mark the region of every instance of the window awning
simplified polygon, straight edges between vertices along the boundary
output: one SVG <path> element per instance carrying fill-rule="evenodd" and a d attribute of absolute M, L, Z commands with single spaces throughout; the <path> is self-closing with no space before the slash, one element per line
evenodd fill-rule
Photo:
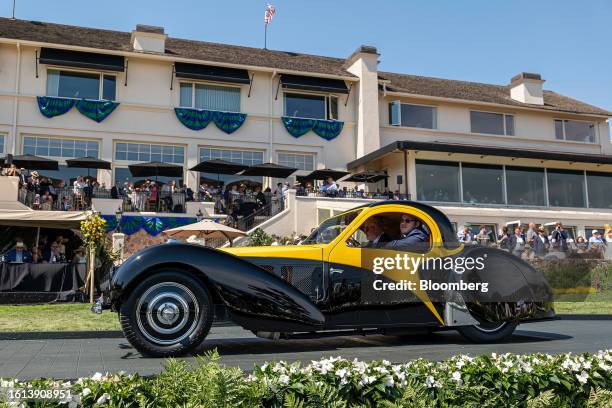
<path fill-rule="evenodd" d="M 116 71 L 120 72 L 124 71 L 124 56 L 102 54 L 50 48 L 42 48 L 39 59 L 40 63 L 54 65 L 102 70 L 109 71 Z"/>
<path fill-rule="evenodd" d="M 194 64 L 182 63 L 177 62 L 175 65 L 175 74 L 177 78 L 182 78 L 230 83 L 245 84 L 250 84 L 250 79 L 247 70 L 223 67 Z"/>
<path fill-rule="evenodd" d="M 283 89 L 291 89 L 313 91 L 318 92 L 337 93 L 348 94 L 348 89 L 344 80 L 325 78 L 282 74 L 280 79 Z"/>

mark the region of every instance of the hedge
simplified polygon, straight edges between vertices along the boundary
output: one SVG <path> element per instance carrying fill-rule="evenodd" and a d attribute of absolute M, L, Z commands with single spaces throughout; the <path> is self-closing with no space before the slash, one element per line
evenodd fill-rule
<path fill-rule="evenodd" d="M 612 349 L 591 354 L 532 354 L 528 355 L 496 354 L 476 356 L 458 355 L 445 361 L 435 362 L 420 359 L 401 364 L 394 364 L 385 360 L 368 363 L 335 357 L 314 361 L 304 366 L 298 363 L 274 362 L 255 367 L 251 373 L 221 365 L 216 351 L 197 358 L 195 364 L 188 364 L 181 360 L 169 359 L 162 374 L 148 378 L 123 373 L 103 375 L 99 373 L 73 382 L 42 380 L 19 382 L 15 380 L 0 380 L 4 395 L 7 388 L 60 389 L 71 391 L 71 396 L 56 402 L 0 403 L 0 406 L 75 407 L 236 407 L 524 407 L 532 408 L 556 407 L 612 407 Z"/>

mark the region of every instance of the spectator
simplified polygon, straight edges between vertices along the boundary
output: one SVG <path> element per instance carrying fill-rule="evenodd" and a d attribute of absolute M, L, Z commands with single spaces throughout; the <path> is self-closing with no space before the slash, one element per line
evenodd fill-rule
<path fill-rule="evenodd" d="M 474 238 L 468 226 L 464 226 L 462 230 L 457 235 L 459 242 L 466 244 L 470 244 L 473 243 Z"/>
<path fill-rule="evenodd" d="M 533 249 L 536 257 L 544 258 L 549 247 L 549 241 L 543 226 L 540 226 L 537 230 L 537 234 L 534 240 L 533 245 Z"/>
<path fill-rule="evenodd" d="M 7 253 L 7 261 L 14 263 L 28 263 L 32 261 L 32 257 L 22 241 L 17 241 L 14 249 L 13 249 Z"/>
<path fill-rule="evenodd" d="M 596 229 L 592 230 L 592 235 L 589 239 L 588 249 L 598 249 L 604 246 L 605 244 L 604 240 L 603 240 L 600 232 Z"/>
<path fill-rule="evenodd" d="M 70 204 L 70 202 L 67 196 L 63 196 L 62 199 L 60 206 L 60 210 L 63 211 L 69 211 L 71 207 Z"/>
<path fill-rule="evenodd" d="M 512 254 L 518 257 L 522 257 L 522 255 L 525 249 L 525 240 L 522 234 L 520 226 L 517 226 L 513 235 L 510 236 L 508 240 L 508 248 Z"/>
<path fill-rule="evenodd" d="M 50 194 L 48 190 L 47 190 L 42 197 L 41 200 L 40 206 L 42 210 L 50 211 L 53 207 L 53 198 Z"/>
<path fill-rule="evenodd" d="M 325 193 L 326 196 L 333 197 L 337 196 L 338 190 L 339 190 L 337 185 L 334 181 L 332 177 L 328 177 L 324 183 L 320 188 L 319 191 L 323 193 Z"/>
<path fill-rule="evenodd" d="M 118 199 L 120 194 L 119 193 L 119 189 L 116 183 L 111 189 L 110 194 L 112 199 Z"/>
<path fill-rule="evenodd" d="M 42 255 L 40 249 L 37 247 L 33 247 L 31 253 L 32 256 L 31 263 L 35 264 L 39 264 L 42 263 Z"/>
<path fill-rule="evenodd" d="M 584 237 L 585 236 L 579 235 L 576 240 L 576 244 L 578 251 L 578 253 L 584 253 L 586 250 L 588 246 L 588 245 Z"/>
<path fill-rule="evenodd" d="M 568 251 L 568 247 L 567 243 L 568 235 L 567 231 L 564 230 L 562 223 L 558 222 L 555 227 L 555 230 L 552 232 L 550 241 L 551 243 L 551 247 L 557 251 L 566 252 Z"/>
<path fill-rule="evenodd" d="M 58 263 L 62 262 L 61 254 L 59 252 L 59 245 L 55 242 L 53 242 L 50 247 L 47 251 L 46 250 L 43 257 L 43 261 L 47 263 Z"/>
<path fill-rule="evenodd" d="M 607 231 L 605 240 L 607 244 L 609 247 L 612 246 L 612 228 L 611 228 Z"/>
<path fill-rule="evenodd" d="M 255 194 L 256 192 L 256 201 L 258 208 L 262 208 L 266 206 L 267 202 L 266 198 L 260 187 L 256 187 Z"/>
<path fill-rule="evenodd" d="M 11 164 L 11 166 L 7 169 L 6 169 L 4 174 L 7 176 L 19 176 L 19 174 L 15 164 Z"/>
<path fill-rule="evenodd" d="M 501 230 L 501 232 L 498 237 L 498 244 L 500 248 L 500 249 L 509 250 L 508 243 L 509 237 L 508 226 L 503 226 Z"/>
<path fill-rule="evenodd" d="M 65 244 L 69 242 L 69 240 L 61 235 L 58 235 L 55 240 L 54 242 L 58 247 L 58 251 L 62 259 L 66 259 L 66 249 Z"/>
<path fill-rule="evenodd" d="M 490 236 L 488 231 L 487 230 L 486 226 L 481 226 L 479 232 L 475 237 L 476 242 L 480 245 L 485 246 L 489 246 L 491 242 Z"/>
<path fill-rule="evenodd" d="M 85 252 L 83 246 L 79 246 L 75 251 L 74 256 L 72 262 L 75 264 L 84 264 L 86 263 L 86 259 Z"/>

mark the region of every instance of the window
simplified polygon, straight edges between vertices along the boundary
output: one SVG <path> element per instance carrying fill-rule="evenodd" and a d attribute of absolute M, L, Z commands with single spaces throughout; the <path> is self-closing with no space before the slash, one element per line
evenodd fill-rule
<path fill-rule="evenodd" d="M 224 149 L 205 147 L 200 147 L 200 161 L 218 159 L 237 163 L 249 166 L 263 163 L 264 155 L 263 151 L 244 150 Z M 262 186 L 263 177 L 259 176 L 229 175 L 200 172 L 200 183 L 218 180 L 226 185 L 240 181 L 250 181 Z"/>
<path fill-rule="evenodd" d="M 326 96 L 321 95 L 286 93 L 284 94 L 285 108 L 285 116 L 305 118 L 321 119 L 338 120 L 338 97 L 331 95 Z"/>
<path fill-rule="evenodd" d="M 0 154 L 2 154 L 4 153 L 5 137 L 4 135 L 0 135 Z"/>
<path fill-rule="evenodd" d="M 97 100 L 115 100 L 116 96 L 116 76 L 99 73 L 66 71 L 60 71 L 51 69 L 47 71 L 47 86 L 46 95 L 51 96 L 73 98 L 79 98 Z"/>
<path fill-rule="evenodd" d="M 593 122 L 566 120 L 555 120 L 555 134 L 557 139 L 562 140 L 595 143 L 595 125 Z"/>
<path fill-rule="evenodd" d="M 460 202 L 459 183 L 459 164 L 455 162 L 434 161 L 416 160 L 417 196 L 418 200 L 424 201 L 445 202 Z"/>
<path fill-rule="evenodd" d="M 549 201 L 549 205 L 555 207 L 585 207 L 585 192 L 584 173 L 580 171 L 560 170 L 547 170 Z"/>
<path fill-rule="evenodd" d="M 470 111 L 471 127 L 472 133 L 479 133 L 503 135 L 514 135 L 514 115 L 474 111 Z"/>
<path fill-rule="evenodd" d="M 115 160 L 122 160 L 142 162 L 150 162 L 155 161 L 167 163 L 171 163 L 183 165 L 184 163 L 184 147 L 180 146 L 152 144 L 145 144 L 118 142 L 115 146 Z"/>
<path fill-rule="evenodd" d="M 545 187 L 544 169 L 538 168 L 518 167 L 506 166 L 507 202 L 511 205 L 540 206 L 545 206 Z"/>
<path fill-rule="evenodd" d="M 299 170 L 314 171 L 314 155 L 310 154 L 288 153 L 278 153 L 278 164 L 283 165 L 289 167 L 296 168 Z"/>
<path fill-rule="evenodd" d="M 389 104 L 389 124 L 397 126 L 434 129 L 437 127 L 436 122 L 436 115 L 437 111 L 435 107 L 407 104 L 403 104 L 398 101 L 395 101 Z"/>
<path fill-rule="evenodd" d="M 91 141 L 72 139 L 67 139 L 51 137 L 25 136 L 23 139 L 23 154 L 31 154 L 39 156 L 48 156 L 66 158 L 72 158 L 89 156 L 98 158 L 99 144 L 97 141 Z"/>
<path fill-rule="evenodd" d="M 504 204 L 503 191 L 503 170 L 502 166 L 466 163 L 462 163 L 463 202 L 470 203 Z"/>
<path fill-rule="evenodd" d="M 218 159 L 224 160 L 250 166 L 263 163 L 263 159 L 264 151 L 239 150 L 227 149 L 222 149 L 202 147 L 200 150 L 200 161 Z"/>
<path fill-rule="evenodd" d="M 201 109 L 231 112 L 240 112 L 240 95 L 241 89 L 238 87 L 232 87 L 192 83 L 188 83 L 180 82 L 180 106 Z"/>
<path fill-rule="evenodd" d="M 596 208 L 612 208 L 612 173 L 592 172 L 588 171 L 586 174 L 588 190 L 588 197 L 589 207 Z"/>

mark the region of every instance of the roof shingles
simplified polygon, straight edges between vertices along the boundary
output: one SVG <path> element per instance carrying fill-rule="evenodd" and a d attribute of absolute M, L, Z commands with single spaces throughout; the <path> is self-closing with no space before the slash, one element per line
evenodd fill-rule
<path fill-rule="evenodd" d="M 170 57 L 207 61 L 222 64 L 233 64 L 309 73 L 342 77 L 355 77 L 345 69 L 346 59 L 222 44 L 174 38 L 169 37 L 166 41 L 166 55 Z M 388 90 L 419 95 L 485 102 L 520 107 L 526 107 L 573 113 L 612 116 L 610 112 L 551 91 L 544 91 L 544 106 L 524 104 L 511 99 L 509 86 L 494 85 L 384 72 L 379 72 L 379 77 L 391 82 L 386 85 Z M 104 50 L 132 52 L 131 33 L 50 23 L 0 18 L 0 38 L 15 39 L 68 46 L 76 46 Z"/>

